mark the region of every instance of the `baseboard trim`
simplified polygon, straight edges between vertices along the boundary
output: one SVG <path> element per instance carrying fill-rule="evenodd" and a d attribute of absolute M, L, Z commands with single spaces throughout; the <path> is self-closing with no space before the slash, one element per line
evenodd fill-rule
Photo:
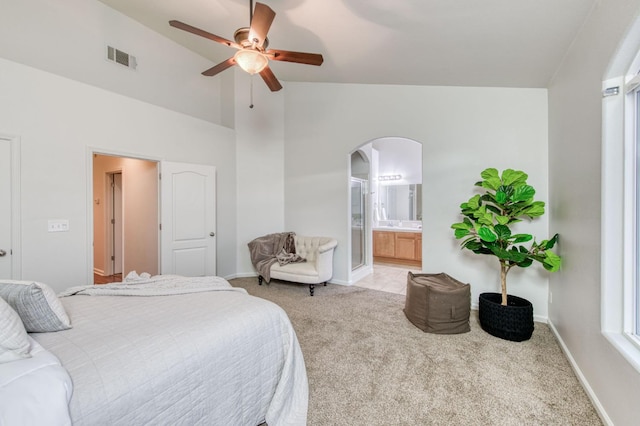
<path fill-rule="evenodd" d="M 556 338 L 563 352 L 570 364 L 580 383 L 594 406 L 598 415 L 605 425 L 613 426 L 614 424 L 606 412 L 592 388 L 576 362 L 568 348 L 551 320 L 547 321 L 547 322 L 552 332 Z"/>
<path fill-rule="evenodd" d="M 252 273 L 241 273 L 231 274 L 223 277 L 224 279 L 229 280 L 237 278 L 253 278 L 253 277 L 257 278 L 258 274 L 254 272 Z M 330 284 L 334 284 L 347 286 L 351 286 L 352 284 L 347 281 L 343 280 L 338 280 L 332 279 L 327 282 Z"/>
<path fill-rule="evenodd" d="M 236 274 L 232 274 L 224 276 L 223 277 L 224 279 L 229 280 L 237 278 L 247 278 L 256 277 L 256 279 L 258 275 L 255 273 L 234 273 Z"/>

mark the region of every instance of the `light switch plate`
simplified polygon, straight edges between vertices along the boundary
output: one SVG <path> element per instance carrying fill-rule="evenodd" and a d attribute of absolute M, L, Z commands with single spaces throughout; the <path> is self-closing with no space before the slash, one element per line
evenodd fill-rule
<path fill-rule="evenodd" d="M 48 223 L 48 232 L 68 232 L 69 230 L 69 221 L 67 220 L 49 220 Z"/>

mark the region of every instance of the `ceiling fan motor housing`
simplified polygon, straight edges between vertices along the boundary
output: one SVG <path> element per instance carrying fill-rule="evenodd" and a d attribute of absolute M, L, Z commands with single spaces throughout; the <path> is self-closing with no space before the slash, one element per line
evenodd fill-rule
<path fill-rule="evenodd" d="M 253 41 L 249 39 L 250 27 L 241 27 L 235 31 L 234 35 L 234 39 L 236 43 L 246 48 L 251 48 L 255 47 L 258 48 Z M 263 51 L 267 49 L 269 43 L 268 38 L 265 38 L 263 45 L 259 49 Z"/>

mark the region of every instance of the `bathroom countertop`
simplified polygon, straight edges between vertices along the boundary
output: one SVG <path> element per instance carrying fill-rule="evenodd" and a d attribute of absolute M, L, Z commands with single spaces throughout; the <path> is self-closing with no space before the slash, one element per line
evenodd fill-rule
<path fill-rule="evenodd" d="M 422 228 L 407 227 L 395 226 L 381 226 L 377 227 L 374 227 L 373 230 L 376 231 L 397 232 L 409 232 L 422 233 Z"/>

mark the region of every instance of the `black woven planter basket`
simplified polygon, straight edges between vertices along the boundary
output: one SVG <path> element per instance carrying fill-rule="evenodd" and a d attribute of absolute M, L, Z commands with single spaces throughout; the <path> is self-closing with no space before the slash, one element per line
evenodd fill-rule
<path fill-rule="evenodd" d="M 503 339 L 517 342 L 527 340 L 531 338 L 534 329 L 533 316 L 533 306 L 528 300 L 515 296 L 507 295 L 507 306 L 501 306 L 501 293 L 482 293 L 479 297 L 479 316 L 480 324 L 483 330 L 492 335 Z"/>

